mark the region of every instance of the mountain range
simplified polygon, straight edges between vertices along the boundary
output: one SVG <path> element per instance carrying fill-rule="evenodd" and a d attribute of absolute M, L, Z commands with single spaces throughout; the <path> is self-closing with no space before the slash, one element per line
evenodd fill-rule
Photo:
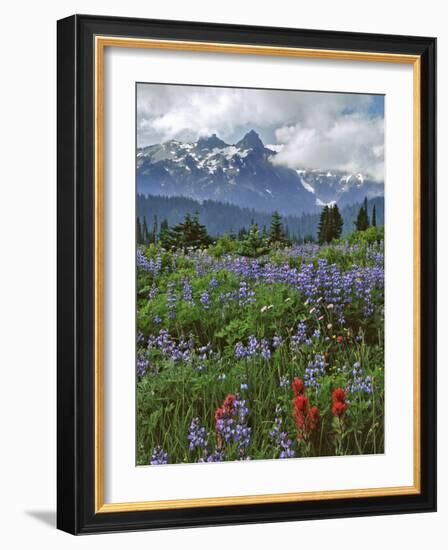
<path fill-rule="evenodd" d="M 176 140 L 171 140 L 137 149 L 137 191 L 139 195 L 155 195 L 169 197 L 183 196 L 199 201 L 210 200 L 224 202 L 262 212 L 277 210 L 284 215 L 296 215 L 319 212 L 323 205 L 335 202 L 342 207 L 362 201 L 364 197 L 370 198 L 383 196 L 384 187 L 382 183 L 375 182 L 361 173 L 349 173 L 331 169 L 313 170 L 295 170 L 275 162 L 277 152 L 265 145 L 254 130 L 250 130 L 241 140 L 234 144 L 227 144 L 215 134 L 187 143 Z"/>

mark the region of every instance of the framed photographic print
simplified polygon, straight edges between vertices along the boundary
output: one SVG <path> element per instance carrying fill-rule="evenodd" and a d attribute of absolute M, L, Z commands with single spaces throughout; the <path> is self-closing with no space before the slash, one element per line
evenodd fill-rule
<path fill-rule="evenodd" d="M 74 534 L 114 531 L 432 511 L 436 508 L 436 401 L 435 38 L 428 38 L 76 15 L 58 22 L 58 528 Z"/>

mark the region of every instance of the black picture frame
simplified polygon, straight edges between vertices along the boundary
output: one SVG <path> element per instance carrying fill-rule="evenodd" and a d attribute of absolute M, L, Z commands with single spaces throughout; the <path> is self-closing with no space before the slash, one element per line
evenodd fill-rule
<path fill-rule="evenodd" d="M 78 15 L 57 21 L 57 81 L 58 103 L 57 111 L 58 245 L 58 266 L 57 411 L 58 421 L 57 494 L 57 528 L 75 534 L 135 530 L 348 517 L 436 511 L 436 42 L 435 38 L 249 26 Z M 94 280 L 95 258 L 94 233 L 95 218 L 94 197 L 95 130 L 94 125 L 94 39 L 96 35 L 253 45 L 416 55 L 421 59 L 421 262 L 420 317 L 421 339 L 421 489 L 419 494 L 189 508 L 95 513 L 94 421 L 95 411 L 94 368 Z"/>

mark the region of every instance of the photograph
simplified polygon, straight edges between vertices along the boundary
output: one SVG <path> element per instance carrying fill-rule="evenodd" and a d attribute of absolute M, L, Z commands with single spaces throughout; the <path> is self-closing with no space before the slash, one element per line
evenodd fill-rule
<path fill-rule="evenodd" d="M 136 294 L 135 298 L 136 466 L 150 466 L 231 461 L 293 459 L 383 454 L 385 450 L 385 394 L 384 297 L 385 187 L 399 183 L 385 180 L 385 95 L 376 94 L 205 86 L 139 82 L 135 83 L 135 180 L 122 183 L 136 188 Z"/>

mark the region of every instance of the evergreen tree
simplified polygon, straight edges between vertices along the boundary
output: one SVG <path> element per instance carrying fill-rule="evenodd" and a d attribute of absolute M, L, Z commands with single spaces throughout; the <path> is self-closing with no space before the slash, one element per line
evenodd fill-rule
<path fill-rule="evenodd" d="M 240 255 L 255 258 L 263 255 L 269 253 L 269 248 L 268 243 L 261 235 L 257 224 L 253 224 L 250 228 L 247 234 L 241 242 L 240 248 L 238 252 Z"/>
<path fill-rule="evenodd" d="M 322 244 L 329 241 L 329 209 L 328 205 L 325 205 L 321 213 L 318 226 L 318 243 Z"/>
<path fill-rule="evenodd" d="M 356 229 L 358 231 L 365 231 L 370 226 L 367 207 L 367 196 L 364 201 L 364 203 L 361 207 L 358 213 L 357 219 L 355 223 Z M 375 218 L 376 218 L 376 214 L 375 213 Z"/>
<path fill-rule="evenodd" d="M 136 236 L 137 244 L 143 244 L 142 231 L 140 219 L 141 218 L 137 217 L 136 224 Z"/>
<path fill-rule="evenodd" d="M 144 216 L 143 221 L 142 234 L 142 238 L 143 244 L 149 244 L 150 240 L 150 237 L 148 229 L 146 220 L 146 216 Z"/>
<path fill-rule="evenodd" d="M 167 218 L 163 219 L 160 225 L 159 240 L 160 243 L 163 248 L 169 248 L 168 242 L 169 234 L 169 225 L 167 219 L 165 219 Z"/>
<path fill-rule="evenodd" d="M 247 229 L 244 227 L 238 231 L 238 240 L 243 240 L 247 234 Z"/>
<path fill-rule="evenodd" d="M 153 226 L 152 237 L 152 241 L 156 244 L 157 244 L 158 226 L 158 218 L 156 213 L 154 216 Z"/>
<path fill-rule="evenodd" d="M 372 216 L 372 220 L 371 225 L 374 227 L 376 227 L 376 205 L 373 206 Z"/>
<path fill-rule="evenodd" d="M 338 239 L 341 237 L 343 225 L 343 220 L 339 210 L 337 204 L 335 204 L 329 209 L 330 223 L 330 241 L 333 239 Z"/>
<path fill-rule="evenodd" d="M 204 225 L 200 224 L 198 214 L 192 217 L 191 215 L 187 213 L 183 221 L 169 229 L 164 240 L 164 246 L 168 248 L 174 248 L 191 247 L 196 248 L 210 244 L 212 241 L 208 234 Z"/>
<path fill-rule="evenodd" d="M 284 229 L 281 215 L 276 211 L 273 211 L 269 235 L 269 240 L 271 244 L 285 244 L 287 241 L 285 231 Z"/>
<path fill-rule="evenodd" d="M 323 208 L 319 222 L 318 229 L 318 240 L 320 244 L 328 243 L 335 239 L 339 238 L 342 234 L 343 220 L 337 205 L 335 203 L 332 207 L 327 205 Z"/>
<path fill-rule="evenodd" d="M 367 228 L 370 226 L 370 222 L 368 214 L 368 204 L 367 197 L 365 197 L 364 202 L 364 206 L 365 214 L 366 218 Z"/>

